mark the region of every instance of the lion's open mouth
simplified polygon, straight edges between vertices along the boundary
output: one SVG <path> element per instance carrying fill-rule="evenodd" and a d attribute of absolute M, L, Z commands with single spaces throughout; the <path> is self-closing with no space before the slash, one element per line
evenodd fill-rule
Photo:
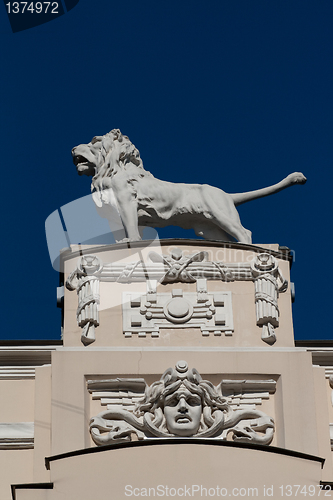
<path fill-rule="evenodd" d="M 86 158 L 81 155 L 78 155 L 73 157 L 73 161 L 76 166 L 77 167 L 81 165 L 87 165 L 87 167 L 90 163 Z"/>
<path fill-rule="evenodd" d="M 78 174 L 80 175 L 84 175 L 93 176 L 95 173 L 95 165 L 88 160 L 84 156 L 80 155 L 73 155 L 73 161 L 77 169 Z"/>

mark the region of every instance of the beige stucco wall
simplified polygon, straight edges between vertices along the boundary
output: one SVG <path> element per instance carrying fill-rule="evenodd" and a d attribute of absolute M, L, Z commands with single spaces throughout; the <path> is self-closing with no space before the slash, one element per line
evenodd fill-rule
<path fill-rule="evenodd" d="M 38 489 L 17 489 L 16 492 L 16 500 L 47 500 L 47 495 L 48 491 L 43 489 L 44 490 Z"/>
<path fill-rule="evenodd" d="M 36 374 L 35 385 L 36 389 L 35 404 L 35 435 L 34 456 L 33 481 L 38 482 L 45 482 L 49 481 L 49 472 L 45 469 L 44 458 L 51 453 L 51 393 L 51 379 L 52 373 L 51 366 L 36 367 Z"/>
<path fill-rule="evenodd" d="M 122 321 L 122 295 L 124 291 L 145 292 L 146 283 L 101 282 L 100 326 L 96 330 L 96 341 L 85 348 L 80 341 L 81 331 L 76 322 L 77 292 L 65 291 L 64 346 L 53 350 L 51 366 L 37 366 L 34 380 L 0 380 L 0 422 L 35 421 L 35 450 L 0 450 L 0 500 L 11 500 L 9 484 L 54 482 L 54 490 L 16 490 L 16 500 L 96 500 L 108 498 L 123 499 L 125 484 L 143 488 L 153 477 L 152 487 L 162 483 L 178 488 L 186 483 L 231 488 L 258 488 L 257 498 L 264 498 L 264 486 L 273 487 L 275 499 L 279 487 L 291 484 L 318 485 L 320 480 L 333 481 L 333 472 L 329 434 L 329 422 L 333 422 L 333 410 L 330 402 L 331 392 L 326 379 L 324 369 L 312 366 L 311 353 L 294 347 L 290 288 L 279 296 L 280 324 L 276 329 L 277 341 L 272 347 L 261 341 L 261 329 L 256 325 L 254 287 L 253 281 L 226 282 L 207 280 L 208 292 L 231 291 L 234 325 L 234 336 L 203 336 L 200 328 L 160 328 L 160 338 L 124 337 Z M 209 446 L 183 445 L 151 446 L 144 448 L 121 449 L 52 461 L 50 472 L 44 467 L 44 458 L 85 448 L 96 447 L 89 434 L 89 419 L 105 409 L 87 390 L 87 380 L 123 377 L 143 377 L 149 385 L 159 379 L 166 369 L 173 366 L 183 358 L 191 368 L 196 368 L 203 378 L 217 385 L 223 379 L 275 379 L 276 391 L 257 408 L 275 419 L 276 431 L 271 445 L 327 459 L 322 471 L 318 463 L 297 458 L 265 453 L 256 450 Z M 289 263 L 278 251 L 278 245 L 249 246 L 238 244 L 210 244 L 206 242 L 162 242 L 163 253 L 169 253 L 176 245 L 189 255 L 201 251 L 208 251 L 209 259 L 226 263 L 250 262 L 257 254 L 266 250 L 273 252 L 284 277 L 290 286 Z M 122 245 L 99 248 L 88 248 L 89 253 L 96 254 L 105 263 L 123 261 L 134 262 L 140 258 L 140 253 L 152 251 L 139 244 L 128 250 Z M 196 283 L 159 284 L 158 293 L 168 293 L 175 288 L 182 288 L 184 292 L 196 292 Z M 79 256 L 78 248 L 74 248 L 72 254 L 65 259 L 65 277 L 75 270 Z"/>
<path fill-rule="evenodd" d="M 2 381 L 2 395 L 7 398 L 7 410 L 3 409 L 3 415 L 11 416 L 10 404 L 12 393 L 28 404 L 22 407 L 14 401 L 11 408 L 21 421 L 35 420 L 35 450 L 0 450 L 1 475 L 0 486 L 0 500 L 11 500 L 10 484 L 55 481 L 55 476 L 44 467 L 44 457 L 88 447 L 94 447 L 88 432 L 89 419 L 103 409 L 97 401 L 93 401 L 85 386 L 89 378 L 114 378 L 118 376 L 137 376 L 145 378 L 148 384 L 156 381 L 167 367 L 172 366 L 181 358 L 186 360 L 190 367 L 196 367 L 203 377 L 217 385 L 222 378 L 274 378 L 277 382 L 277 391 L 259 408 L 276 420 L 276 432 L 273 445 L 323 457 L 326 461 L 323 471 L 318 472 L 321 480 L 332 481 L 332 467 L 328 427 L 330 406 L 328 401 L 327 382 L 323 368 L 312 367 L 311 353 L 300 350 L 281 349 L 273 351 L 268 347 L 260 349 L 208 349 L 183 347 L 171 349 L 97 348 L 88 350 L 84 348 L 59 348 L 52 353 L 52 365 L 36 368 L 36 380 L 13 380 Z M 54 491 L 37 492 L 35 498 L 32 491 L 17 490 L 17 499 L 51 500 L 59 498 Z M 314 477 L 306 473 L 303 484 L 313 484 L 308 479 Z M 50 439 L 50 428 L 52 428 L 52 439 Z M 154 450 L 152 457 L 158 458 Z M 65 468 L 58 474 L 64 474 Z M 117 463 L 120 455 L 118 449 Z M 287 462 L 283 456 L 285 467 Z M 73 466 L 76 471 L 76 462 Z"/>
<path fill-rule="evenodd" d="M 34 380 L 0 380 L 0 422 L 5 423 L 30 422 L 34 422 L 34 409 L 35 391 Z M 0 496 L 1 500 L 11 500 L 11 495 L 10 484 L 18 482 L 31 482 L 33 479 L 33 450 L 29 449 L 22 450 L 8 449 L 0 450 Z"/>
<path fill-rule="evenodd" d="M 0 496 L 1 500 L 12 500 L 11 489 L 11 484 L 22 483 L 29 483 L 33 481 L 33 449 L 27 449 L 25 450 L 0 450 L 0 462 L 1 466 L 0 475 Z"/>
<path fill-rule="evenodd" d="M 0 422 L 32 422 L 34 418 L 35 385 L 33 380 L 25 379 L 27 380 L 0 380 Z"/>
<path fill-rule="evenodd" d="M 330 422 L 329 417 L 329 403 L 326 390 L 327 382 L 325 378 L 325 369 L 314 365 L 313 370 L 315 389 L 315 404 L 317 423 L 317 428 L 318 442 L 320 449 L 325 450 L 326 463 L 324 475 L 324 479 L 328 480 L 332 480 L 332 473 L 331 473 L 333 464 L 332 459 L 332 455 L 330 443 L 330 431 L 327 422 Z"/>
<path fill-rule="evenodd" d="M 266 499 L 268 490 L 273 498 L 280 498 L 280 486 L 299 484 L 308 488 L 319 483 L 321 474 L 320 463 L 312 461 L 254 450 L 214 446 L 210 445 L 174 444 L 111 450 L 100 453 L 71 457 L 51 462 L 51 476 L 55 486 L 53 490 L 45 490 L 45 497 L 36 497 L 40 500 L 66 500 L 70 499 L 91 500 L 101 500 L 107 498 L 120 500 L 145 494 L 144 487 L 151 497 L 157 496 L 158 487 L 170 496 L 177 498 L 184 496 L 184 487 L 190 488 L 194 498 L 212 497 L 213 492 L 220 497 L 227 492 L 227 496 Z M 30 500 L 34 497 L 24 496 L 18 489 L 17 500 Z M 179 494 L 174 494 L 180 487 Z M 207 488 L 207 494 L 202 488 Z"/>

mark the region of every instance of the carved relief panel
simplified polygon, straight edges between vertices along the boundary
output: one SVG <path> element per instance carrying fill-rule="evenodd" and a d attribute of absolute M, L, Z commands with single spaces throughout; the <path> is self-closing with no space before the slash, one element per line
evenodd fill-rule
<path fill-rule="evenodd" d="M 234 441 L 267 444 L 272 442 L 275 427 L 273 419 L 258 408 L 263 399 L 268 399 L 276 390 L 276 380 L 222 380 L 216 387 L 208 380 L 204 380 L 196 369 L 190 369 L 185 361 L 179 361 L 174 368 L 168 368 L 160 379 L 148 385 L 143 378 L 132 379 L 121 378 L 105 380 L 89 380 L 87 384 L 93 399 L 98 399 L 106 409 L 91 419 L 89 428 L 92 439 L 97 446 L 126 441 L 148 439 L 159 437 L 167 438 L 184 437 L 206 437 L 223 440 L 230 436 Z"/>
<path fill-rule="evenodd" d="M 173 328 L 196 327 L 201 329 L 203 336 L 207 336 L 211 333 L 220 336 L 223 331 L 225 335 L 233 335 L 233 321 L 231 297 L 231 292 L 222 292 L 211 294 L 207 293 L 207 283 L 205 279 L 197 279 L 197 293 L 184 292 L 181 288 L 173 288 L 171 293 L 156 293 L 157 282 L 148 282 L 146 295 L 138 296 L 129 292 L 123 293 L 123 330 L 126 336 L 138 335 L 144 337 L 148 333 L 155 337 L 159 337 L 159 328 Z"/>
<path fill-rule="evenodd" d="M 262 329 L 261 339 L 270 346 L 276 342 L 276 329 L 279 325 L 280 316 L 278 302 L 279 294 L 286 291 L 288 284 L 282 274 L 277 261 L 273 255 L 263 252 L 258 254 L 249 262 L 239 262 L 226 264 L 220 261 L 208 261 L 208 252 L 202 251 L 185 257 L 182 250 L 174 248 L 170 255 L 161 255 L 152 250 L 149 254 L 147 263 L 141 260 L 131 263 L 102 263 L 98 256 L 86 255 L 79 259 L 76 270 L 67 278 L 66 287 L 70 290 L 76 290 L 78 295 L 77 323 L 82 329 L 81 340 L 85 346 L 95 341 L 95 330 L 99 323 L 99 282 L 115 282 L 129 285 L 136 282 L 146 282 L 146 293 L 139 295 L 133 291 L 124 292 L 122 301 L 123 319 L 123 332 L 126 338 L 136 334 L 140 337 L 158 337 L 161 328 L 176 328 L 195 327 L 200 328 L 203 336 L 233 335 L 234 325 L 231 291 L 225 290 L 208 292 L 207 282 L 211 280 L 227 283 L 237 281 L 252 281 L 254 285 L 253 292 L 253 299 L 256 315 L 256 324 Z M 176 285 L 167 293 L 157 290 L 157 283 Z M 182 288 L 182 283 L 195 284 L 196 292 L 189 292 Z"/>

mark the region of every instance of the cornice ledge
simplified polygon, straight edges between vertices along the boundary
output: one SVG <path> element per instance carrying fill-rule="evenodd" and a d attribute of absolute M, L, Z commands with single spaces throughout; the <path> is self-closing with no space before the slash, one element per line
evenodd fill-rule
<path fill-rule="evenodd" d="M 288 247 L 280 247 L 279 252 L 259 245 L 234 242 L 225 242 L 214 240 L 193 239 L 171 238 L 169 239 L 151 240 L 142 240 L 130 242 L 123 242 L 106 245 L 100 245 L 96 246 L 92 245 L 72 245 L 72 248 L 68 248 L 63 250 L 60 255 L 61 261 L 63 262 L 69 259 L 78 258 L 84 254 L 103 252 L 110 250 L 117 250 L 133 248 L 152 247 L 155 241 L 157 245 L 165 246 L 170 245 L 184 245 L 212 247 L 247 250 L 259 253 L 268 253 L 280 259 L 289 261 L 290 265 L 292 265 L 293 257 Z"/>

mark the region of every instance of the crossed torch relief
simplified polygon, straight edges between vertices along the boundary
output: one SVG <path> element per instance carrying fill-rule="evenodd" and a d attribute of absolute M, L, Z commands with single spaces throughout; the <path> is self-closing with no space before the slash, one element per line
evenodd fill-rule
<path fill-rule="evenodd" d="M 91 419 L 89 428 L 91 436 L 95 444 L 100 446 L 125 441 L 159 438 L 190 437 L 225 439 L 231 433 L 233 441 L 268 445 L 272 442 L 274 431 L 274 420 L 263 412 L 252 408 L 233 409 L 229 398 L 222 395 L 221 385 L 216 387 L 209 381 L 203 379 L 195 368 L 190 369 L 185 361 L 179 361 L 174 368 L 168 368 L 159 380 L 150 385 L 146 385 L 143 397 L 138 399 L 132 409 L 128 409 L 112 406 Z M 134 379 L 128 379 L 129 387 L 133 388 Z M 275 387 L 275 381 L 269 380 L 271 384 Z M 123 383 L 127 380 L 122 378 Z"/>

